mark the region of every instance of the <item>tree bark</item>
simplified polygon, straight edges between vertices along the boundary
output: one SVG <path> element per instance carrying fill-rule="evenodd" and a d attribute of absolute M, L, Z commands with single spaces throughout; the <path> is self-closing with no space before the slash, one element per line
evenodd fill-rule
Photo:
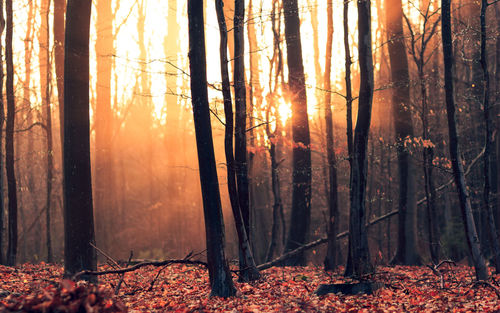
<path fill-rule="evenodd" d="M 492 136 L 493 132 L 492 126 L 490 100 L 491 87 L 490 82 L 490 75 L 488 67 L 487 45 L 486 12 L 488 5 L 487 0 L 481 0 L 480 23 L 480 61 L 483 74 L 483 114 L 485 125 L 485 147 L 483 159 L 484 186 L 483 195 L 483 199 L 487 212 L 487 217 L 489 232 L 489 237 L 493 252 L 496 272 L 500 273 L 500 247 L 496 225 L 495 224 L 493 208 L 490 198 L 491 186 L 491 172 L 490 162 L 493 146 L 493 140 Z"/>
<path fill-rule="evenodd" d="M 240 279 L 243 281 L 250 281 L 258 279 L 260 275 L 256 267 L 244 222 L 238 199 L 238 191 L 236 180 L 236 171 L 235 162 L 233 154 L 233 116 L 231 95 L 228 66 L 227 49 L 227 30 L 223 10 L 223 0 L 216 0 L 216 8 L 221 40 L 220 41 L 220 56 L 222 84 L 222 90 L 224 102 L 225 122 L 225 151 L 227 171 L 227 175 L 228 191 L 238 237 L 240 256 L 239 264 L 240 272 Z"/>
<path fill-rule="evenodd" d="M 285 248 L 285 252 L 292 250 L 306 242 L 309 230 L 311 210 L 311 161 L 310 140 L 304 70 L 302 58 L 302 51 L 300 33 L 300 23 L 297 0 L 284 0 L 283 3 L 285 27 L 285 33 L 287 48 L 287 54 L 289 94 L 292 102 L 292 123 L 293 143 L 292 206 L 290 227 Z M 305 265 L 305 256 L 301 253 L 287 260 L 285 265 Z"/>
<path fill-rule="evenodd" d="M 420 258 L 417 251 L 416 240 L 416 209 L 414 183 L 414 171 L 413 164 L 410 158 L 409 153 L 404 144 L 405 138 L 412 138 L 414 135 L 409 102 L 410 94 L 408 64 L 404 42 L 404 37 L 402 21 L 403 17 L 402 4 L 401 0 L 386 0 L 386 6 L 388 9 L 386 13 L 388 38 L 388 48 L 391 67 L 392 81 L 394 88 L 392 95 L 392 108 L 397 144 L 398 171 L 399 183 L 399 205 L 397 251 L 392 263 L 396 264 L 415 265 L 420 263 Z"/>
<path fill-rule="evenodd" d="M 360 74 L 360 86 L 357 123 L 355 129 L 353 145 L 353 162 L 351 172 L 349 231 L 349 253 L 351 258 L 352 266 L 347 265 L 345 269 L 352 269 L 352 273 L 346 270 L 345 275 L 352 276 L 360 276 L 374 271 L 371 263 L 367 237 L 365 204 L 367 172 L 367 147 L 371 118 L 373 94 L 373 70 L 371 30 L 371 15 L 370 0 L 362 0 L 358 2 L 358 42 Z"/>
<path fill-rule="evenodd" d="M 64 217 L 64 232 L 65 236 L 64 255 L 65 276 L 69 277 L 82 270 L 96 270 L 96 252 L 91 245 L 95 243 L 91 175 L 90 152 L 89 85 L 89 38 L 91 11 L 91 0 L 68 0 L 66 21 L 64 71 L 64 157 L 63 161 Z M 83 276 L 87 280 L 94 280 L 95 278 L 88 276 Z"/>
<path fill-rule="evenodd" d="M 6 155 L 6 172 L 8 192 L 8 234 L 7 261 L 7 265 L 15 266 L 16 262 L 18 234 L 17 232 L 18 226 L 17 209 L 17 190 L 14 163 L 14 135 L 15 113 L 14 75 L 12 42 L 13 38 L 13 15 L 12 0 L 6 0 L 6 35 L 5 39 L 6 67 L 7 74 L 6 79 L 7 110 L 6 131 L 5 151 Z"/>
<path fill-rule="evenodd" d="M 47 258 L 47 262 L 52 263 L 52 247 L 50 226 L 51 224 L 51 202 L 53 171 L 53 155 L 52 132 L 52 124 L 50 102 L 51 91 L 50 86 L 51 73 L 50 66 L 50 41 L 49 24 L 50 0 L 43 0 L 40 9 L 41 21 L 39 35 L 39 42 L 40 80 L 40 84 L 42 95 L 42 114 L 45 121 L 46 147 L 46 154 L 45 159 L 47 167 L 46 186 L 46 199 L 45 203 L 46 217 L 46 236 Z"/>
<path fill-rule="evenodd" d="M 352 167 L 353 136 L 352 107 L 352 102 L 353 100 L 352 95 L 351 72 L 351 67 L 352 61 L 351 59 L 349 42 L 348 11 L 349 1 L 344 1 L 343 6 L 343 35 L 344 41 L 345 63 L 345 75 L 346 97 L 346 116 L 347 128 L 346 133 L 347 137 L 348 157 L 349 162 L 351 169 Z"/>
<path fill-rule="evenodd" d="M 329 0 L 327 4 L 327 35 L 325 69 L 324 88 L 326 90 L 325 99 L 325 112 L 326 138 L 328 169 L 328 179 L 329 183 L 328 196 L 329 211 L 328 232 L 328 244 L 326 256 L 324 261 L 325 271 L 334 270 L 337 264 L 336 261 L 337 250 L 336 235 L 338 231 L 338 217 L 339 213 L 338 206 L 337 178 L 336 159 L 334 148 L 334 143 L 333 126 L 331 104 L 331 81 L 332 48 L 333 42 L 333 15 L 332 0 Z"/>
<path fill-rule="evenodd" d="M 237 191 L 242 218 L 247 236 L 250 237 L 250 221 L 249 198 L 248 171 L 246 141 L 246 121 L 247 117 L 246 110 L 246 93 L 245 76 L 244 53 L 244 14 L 245 6 L 243 0 L 235 0 L 234 23 L 234 80 L 235 102 L 235 165 L 237 184 Z"/>
<path fill-rule="evenodd" d="M 3 253 L 4 223 L 4 195 L 3 191 L 4 185 L 4 177 L 3 164 L 4 166 L 3 158 L 3 154 L 0 150 L 0 216 L 0 264 L 6 264 Z M 2 46 L 0 40 L 0 95 L 3 95 L 4 72 L 3 67 Z M 0 0 L 0 38 L 1 38 L 5 27 L 4 12 L 4 1 Z M 3 96 L 0 99 L 0 129 L 3 129 L 4 123 L 5 121 L 4 100 Z M 3 138 L 3 134 L 4 133 L 0 132 L 0 147 L 2 146 Z"/>
<path fill-rule="evenodd" d="M 225 257 L 224 248 L 224 227 L 213 144 L 208 100 L 206 66 L 205 42 L 203 10 L 203 0 L 188 0 L 189 40 L 189 51 L 191 82 L 191 90 L 196 139 L 198 154 L 199 170 L 204 210 L 208 267 L 210 284 L 212 289 L 211 296 L 229 297 L 234 296 L 236 292 Z"/>
<path fill-rule="evenodd" d="M 488 276 L 487 270 L 484 258 L 481 252 L 481 248 L 474 221 L 470 200 L 463 168 L 458 139 L 458 134 L 456 124 L 456 117 L 454 97 L 453 74 L 453 53 L 451 31 L 450 4 L 451 0 L 441 0 L 442 20 L 442 37 L 444 65 L 444 75 L 446 106 L 449 135 L 449 144 L 450 154 L 456 187 L 459 197 L 462 219 L 463 220 L 468 247 L 471 254 L 476 273 L 477 280 L 486 280 Z"/>

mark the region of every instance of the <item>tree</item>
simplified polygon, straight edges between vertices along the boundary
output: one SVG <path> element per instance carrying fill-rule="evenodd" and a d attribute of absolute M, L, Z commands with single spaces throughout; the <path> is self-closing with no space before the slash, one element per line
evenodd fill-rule
<path fill-rule="evenodd" d="M 91 177 L 90 150 L 89 93 L 89 40 L 91 9 L 91 0 L 68 0 L 66 20 L 64 71 L 64 151 L 63 155 L 64 223 L 64 258 L 65 276 L 70 276 L 82 270 L 96 270 L 97 259 L 95 249 L 90 245 L 95 243 Z M 84 279 L 93 280 L 93 276 L 83 276 Z"/>
<path fill-rule="evenodd" d="M 477 233 L 471 206 L 469 193 L 467 189 L 463 166 L 458 139 L 459 140 L 456 123 L 456 117 L 454 95 L 453 70 L 453 52 L 451 32 L 450 4 L 451 0 L 441 0 L 442 20 L 442 36 L 444 67 L 444 84 L 449 136 L 449 147 L 450 155 L 453 171 L 454 179 L 459 197 L 460 206 L 468 247 L 471 254 L 476 273 L 477 280 L 484 280 L 488 278 L 487 270 L 484 258 L 481 252 L 481 247 Z"/>
<path fill-rule="evenodd" d="M 53 169 L 53 152 L 52 129 L 52 123 L 50 101 L 51 89 L 50 82 L 51 76 L 50 51 L 49 47 L 50 39 L 49 24 L 50 0 L 43 0 L 41 4 L 41 21 L 39 35 L 39 39 L 40 81 L 40 85 L 42 93 L 42 114 L 45 122 L 46 146 L 46 162 L 47 166 L 46 197 L 45 207 L 46 213 L 46 234 L 47 256 L 47 261 L 52 262 L 51 222 L 51 201 L 52 191 Z"/>
<path fill-rule="evenodd" d="M 113 216 L 116 209 L 114 178 L 114 167 L 112 147 L 113 114 L 111 104 L 111 79 L 113 60 L 112 56 L 114 52 L 113 23 L 113 17 L 111 5 L 111 1 L 105 0 L 97 0 L 96 13 L 97 17 L 96 26 L 96 30 L 98 34 L 95 47 L 96 51 L 96 76 L 95 133 L 95 164 L 94 197 L 96 220 L 96 233 L 99 245 L 108 252 L 111 242 L 110 236 L 113 232 L 113 224 L 110 217 Z"/>
<path fill-rule="evenodd" d="M 216 0 L 216 9 L 220 32 L 220 58 L 221 66 L 222 88 L 225 116 L 225 151 L 227 171 L 228 192 L 233 213 L 238 237 L 240 255 L 239 264 L 241 280 L 246 281 L 259 279 L 260 275 L 256 267 L 249 241 L 248 235 L 243 216 L 239 199 L 239 193 L 240 189 L 237 186 L 236 177 L 237 175 L 235 161 L 233 153 L 233 116 L 231 94 L 228 68 L 227 47 L 227 29 L 224 16 L 222 0 Z M 234 34 L 242 32 L 239 31 Z"/>
<path fill-rule="evenodd" d="M 398 222 L 398 235 L 396 255 L 391 263 L 413 265 L 420 263 L 416 245 L 416 203 L 414 187 L 414 167 L 407 149 L 404 144 L 405 139 L 414 137 L 411 112 L 409 103 L 410 99 L 410 88 L 409 81 L 408 64 L 404 40 L 403 26 L 402 21 L 403 17 L 402 4 L 401 0 L 387 0 L 386 3 L 387 10 L 386 14 L 388 38 L 388 47 L 391 69 L 393 87 L 392 98 L 392 111 L 396 136 L 397 146 L 398 170 L 399 183 Z"/>
<path fill-rule="evenodd" d="M 8 243 L 6 260 L 8 265 L 14 266 L 16 262 L 18 234 L 17 219 L 17 190 L 14 163 L 14 135 L 15 113 L 14 75 L 12 42 L 13 32 L 13 15 L 12 0 L 6 0 L 6 32 L 5 43 L 6 65 L 6 84 L 7 106 L 6 133 L 5 147 L 6 159 L 5 163 L 6 171 L 8 194 Z"/>
<path fill-rule="evenodd" d="M 64 145 L 63 141 L 64 127 L 63 122 L 64 118 L 64 38 L 65 34 L 64 29 L 66 0 L 53 0 L 54 13 L 53 20 L 54 57 L 56 80 L 58 96 L 59 113 L 60 123 L 60 138 L 61 146 Z"/>
<path fill-rule="evenodd" d="M 306 243 L 309 228 L 311 211 L 311 158 L 309 124 L 308 117 L 304 70 L 302 59 L 302 52 L 300 32 L 300 21 L 297 0 L 284 0 L 283 4 L 285 27 L 285 34 L 287 49 L 288 79 L 289 90 L 292 106 L 293 163 L 292 186 L 292 200 L 291 221 L 285 248 L 285 252 L 290 251 Z M 285 263 L 288 265 L 305 265 L 305 258 L 303 252 L 295 256 L 288 259 Z"/>
<path fill-rule="evenodd" d="M 345 275 L 349 275 L 360 276 L 372 272 L 373 268 L 370 258 L 367 236 L 365 205 L 367 170 L 367 147 L 371 118 L 373 91 L 373 65 L 371 45 L 371 15 L 370 0 L 360 0 L 358 3 L 358 42 L 360 74 L 360 86 L 357 123 L 355 129 L 353 141 L 353 156 L 350 180 L 350 205 L 349 228 L 349 253 L 352 264 L 347 263 Z"/>
<path fill-rule="evenodd" d="M 208 100 L 206 66 L 205 42 L 203 8 L 203 0 L 188 0 L 189 42 L 189 53 L 191 82 L 191 91 L 196 140 L 198 155 L 199 171 L 202 193 L 205 222 L 205 226 L 207 253 L 207 259 L 210 284 L 212 289 L 211 296 L 229 297 L 234 296 L 236 292 L 225 257 L 224 248 L 224 226 L 213 144 Z"/>
<path fill-rule="evenodd" d="M 490 160 L 492 156 L 493 131 L 492 126 L 490 99 L 491 88 L 490 83 L 490 76 L 488 66 L 488 61 L 486 48 L 487 46 L 487 38 L 486 27 L 487 23 L 486 18 L 486 10 L 489 4 L 488 4 L 487 0 L 481 0 L 480 23 L 480 61 L 483 74 L 483 116 L 485 123 L 485 146 L 483 170 L 484 182 L 483 200 L 486 207 L 490 241 L 493 249 L 493 254 L 497 274 L 500 272 L 500 248 L 497 230 L 494 219 L 494 214 L 492 204 L 490 199 L 491 185 L 491 173 Z"/>
<path fill-rule="evenodd" d="M 326 133 L 326 137 L 329 185 L 328 201 L 329 209 L 328 234 L 328 242 L 327 253 L 324 262 L 325 270 L 334 270 L 336 266 L 336 260 L 337 248 L 336 237 L 338 230 L 338 203 L 336 158 L 334 148 L 333 126 L 331 106 L 331 94 L 329 91 L 331 88 L 331 76 L 332 51 L 333 35 L 333 14 L 332 1 L 329 0 L 327 4 L 327 37 L 326 60 L 324 84 L 324 89 L 327 91 L 325 95 L 325 111 Z"/>
<path fill-rule="evenodd" d="M 4 264 L 3 249 L 4 227 L 4 193 L 0 191 L 0 264 Z M 1 45 L 1 40 L 0 42 L 0 95 L 3 95 L 3 84 L 4 80 L 3 61 Z M 1 39 L 4 29 L 5 25 L 4 14 L 4 1 L 0 0 L 0 37 Z M 3 129 L 5 119 L 4 102 L 3 97 L 0 97 L 0 129 Z M 3 180 L 4 177 L 3 172 L 3 157 L 0 151 L 0 190 L 3 190 L 4 185 Z M 0 148 L 3 140 L 3 133 L 0 133 Z"/>

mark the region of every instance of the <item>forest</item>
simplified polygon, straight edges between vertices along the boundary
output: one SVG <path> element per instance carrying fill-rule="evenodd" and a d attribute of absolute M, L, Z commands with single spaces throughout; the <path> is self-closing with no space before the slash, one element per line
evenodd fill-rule
<path fill-rule="evenodd" d="M 167 0 L 0 0 L 0 312 L 445 312 L 500 312 L 500 97 L 500 0 Z"/>

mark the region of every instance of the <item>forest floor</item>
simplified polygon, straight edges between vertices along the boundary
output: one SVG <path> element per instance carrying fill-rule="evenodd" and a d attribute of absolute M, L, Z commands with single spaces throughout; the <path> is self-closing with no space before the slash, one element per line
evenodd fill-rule
<path fill-rule="evenodd" d="M 373 279 L 384 285 L 372 295 L 349 295 L 331 294 L 319 297 L 313 293 L 319 284 L 346 282 L 339 273 L 325 273 L 320 267 L 276 267 L 262 271 L 262 278 L 252 283 L 235 283 L 238 292 L 237 296 L 229 299 L 209 298 L 208 274 L 205 268 L 192 265 L 171 265 L 167 267 L 145 267 L 126 274 L 117 297 L 113 295 L 121 276 L 113 274 L 99 277 L 99 285 L 91 286 L 81 283 L 76 284 L 68 280 L 60 280 L 64 269 L 59 265 L 41 263 L 20 265 L 14 268 L 0 266 L 0 312 L 188 312 L 500 312 L 499 275 L 495 275 L 487 282 L 475 283 L 472 269 L 462 265 L 457 266 L 448 264 L 441 267 L 442 279 L 428 267 L 378 267 Z"/>

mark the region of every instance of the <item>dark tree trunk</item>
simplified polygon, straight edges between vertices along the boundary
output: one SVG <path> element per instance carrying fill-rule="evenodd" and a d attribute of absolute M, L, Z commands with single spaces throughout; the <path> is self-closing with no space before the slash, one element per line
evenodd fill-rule
<path fill-rule="evenodd" d="M 388 8 L 386 14 L 388 38 L 388 47 L 391 69 L 393 87 L 392 100 L 392 108 L 397 145 L 398 170 L 399 184 L 399 192 L 398 237 L 396 254 L 392 262 L 396 264 L 415 265 L 420 263 L 420 259 L 417 251 L 416 240 L 416 203 L 415 198 L 413 165 L 410 158 L 409 153 L 404 144 L 404 139 L 414 137 L 409 101 L 410 95 L 408 65 L 405 47 L 402 21 L 403 17 L 402 5 L 401 0 L 386 0 L 386 7 Z"/>
<path fill-rule="evenodd" d="M 285 252 L 290 251 L 306 243 L 309 229 L 311 210 L 311 161 L 310 140 L 304 70 L 302 58 L 302 51 L 300 33 L 300 21 L 297 0 L 284 0 L 283 3 L 285 27 L 285 35 L 287 47 L 287 60 L 289 76 L 288 80 L 289 88 L 289 93 L 292 104 L 293 161 L 293 170 L 292 179 L 293 183 L 291 219 L 289 231 L 285 248 Z M 302 252 L 284 262 L 288 265 L 305 265 L 305 257 Z"/>
<path fill-rule="evenodd" d="M 337 181 L 336 158 L 334 148 L 333 126 L 331 106 L 331 93 L 327 91 L 331 89 L 331 70 L 332 56 L 333 34 L 333 15 L 332 0 L 329 0 L 327 6 L 327 36 L 324 87 L 326 91 L 325 98 L 325 113 L 327 154 L 329 187 L 328 194 L 329 213 L 328 230 L 328 244 L 326 256 L 324 262 L 325 270 L 334 270 L 337 264 L 336 263 L 337 248 L 336 235 L 338 231 L 338 202 Z"/>
<path fill-rule="evenodd" d="M 351 59 L 349 42 L 348 11 L 349 1 L 344 1 L 343 6 L 343 36 L 344 40 L 345 60 L 345 74 L 346 96 L 346 116 L 347 128 L 346 132 L 347 136 L 348 158 L 351 169 L 352 167 L 353 136 L 352 107 L 352 100 L 351 71 L 351 67 L 352 61 Z"/>
<path fill-rule="evenodd" d="M 3 190 L 4 186 L 3 156 L 0 148 L 0 264 L 6 264 L 3 253 L 4 223 L 4 194 Z M 3 61 L 1 45 L 1 40 L 0 42 L 0 95 L 3 95 L 3 85 L 4 80 Z M 0 0 L 0 37 L 1 39 L 4 29 L 5 25 L 4 14 L 4 1 Z M 0 99 L 0 129 L 4 129 L 3 128 L 5 120 L 4 101 L 3 96 Z M 2 146 L 3 137 L 3 133 L 0 131 L 0 147 Z"/>
<path fill-rule="evenodd" d="M 453 74 L 453 58 L 451 30 L 450 5 L 451 0 L 441 0 L 442 20 L 442 37 L 444 65 L 444 76 L 447 116 L 448 120 L 450 156 L 452 164 L 455 182 L 459 198 L 462 218 L 465 230 L 466 239 L 476 272 L 476 278 L 479 280 L 487 280 L 488 274 L 484 258 L 481 252 L 481 248 L 473 217 L 469 194 L 467 188 L 459 146 L 457 129 L 456 124 L 456 117 L 454 97 Z"/>
<path fill-rule="evenodd" d="M 209 278 L 212 290 L 211 296 L 229 297 L 234 296 L 236 292 L 224 253 L 224 227 L 213 144 L 208 99 L 206 69 L 205 43 L 203 9 L 203 0 L 188 0 L 189 38 L 189 51 L 191 82 L 191 91 L 198 155 L 199 169 L 204 211 Z"/>
<path fill-rule="evenodd" d="M 353 160 L 351 172 L 349 231 L 349 250 L 352 266 L 346 266 L 346 275 L 360 276 L 374 271 L 371 263 L 367 237 L 365 203 L 367 175 L 367 147 L 371 118 L 373 91 L 373 65 L 371 43 L 371 17 L 370 0 L 360 0 L 358 3 L 358 32 L 359 54 L 360 76 L 360 86 L 358 112 L 357 122 L 355 129 L 353 145 Z M 348 273 L 347 269 L 352 269 L 352 273 Z"/>
<path fill-rule="evenodd" d="M 493 132 L 492 126 L 490 100 L 490 92 L 491 88 L 490 81 L 490 76 L 488 66 L 487 53 L 486 10 L 488 6 L 487 0 L 481 0 L 480 23 L 480 31 L 481 35 L 480 46 L 480 61 L 483 74 L 483 104 L 485 127 L 485 150 L 483 158 L 484 183 L 483 200 L 487 211 L 487 215 L 490 243 L 492 247 L 494 257 L 496 272 L 500 273 L 500 250 L 497 229 L 495 224 L 493 208 L 490 198 L 491 186 L 491 172 L 490 161 L 493 145 L 493 140 L 492 136 Z"/>
<path fill-rule="evenodd" d="M 244 12 L 245 6 L 243 0 L 235 0 L 234 21 L 234 81 L 235 103 L 235 158 L 237 185 L 237 192 L 239 201 L 239 205 L 248 239 L 250 237 L 250 221 L 249 198 L 248 173 L 246 143 L 246 91 L 245 78 L 244 55 Z M 240 256 L 240 267 L 241 263 L 242 256 Z"/>
<path fill-rule="evenodd" d="M 91 0 L 68 0 L 65 33 L 64 91 L 64 151 L 63 155 L 64 207 L 64 256 L 65 276 L 70 276 L 82 270 L 96 270 L 96 252 L 90 244 L 95 244 L 91 177 L 90 148 L 89 95 L 89 37 L 91 10 Z M 83 279 L 95 281 L 95 276 L 87 276 Z"/>
<path fill-rule="evenodd" d="M 53 171 L 53 154 L 52 131 L 52 124 L 50 102 L 50 94 L 51 96 L 50 83 L 51 75 L 49 43 L 50 43 L 49 21 L 50 5 L 50 0 L 43 0 L 41 6 L 41 22 L 39 34 L 39 43 L 40 47 L 39 51 L 40 69 L 40 83 L 42 94 L 42 107 L 43 117 L 45 120 L 46 144 L 46 161 L 47 167 L 46 196 L 45 208 L 46 212 L 46 236 L 47 258 L 47 262 L 52 263 L 52 247 L 50 227 L 51 223 L 51 202 Z"/>
<path fill-rule="evenodd" d="M 221 40 L 220 43 L 220 56 L 222 84 L 222 90 L 224 102 L 225 119 L 225 154 L 226 158 L 228 191 L 235 222 L 235 226 L 237 231 L 240 251 L 240 260 L 239 265 L 240 271 L 240 279 L 244 281 L 249 281 L 258 279 L 260 275 L 256 267 L 243 219 L 238 199 L 238 192 L 236 180 L 235 162 L 233 154 L 233 114 L 228 67 L 227 48 L 227 30 L 223 10 L 223 0 L 216 0 L 216 8 Z"/>
<path fill-rule="evenodd" d="M 65 145 L 63 141 L 64 129 L 63 121 L 64 119 L 64 42 L 65 12 L 66 0 L 53 0 L 54 11 L 53 22 L 54 44 L 54 58 L 56 79 L 58 95 L 59 114 L 60 122 L 60 136 L 61 146 Z"/>
<path fill-rule="evenodd" d="M 13 266 L 16 262 L 18 234 L 17 231 L 17 215 L 18 211 L 17 204 L 17 192 L 14 162 L 14 136 L 15 114 L 14 74 L 12 41 L 13 37 L 13 15 L 12 0 L 6 0 L 6 36 L 5 40 L 6 66 L 7 75 L 6 80 L 7 109 L 6 130 L 5 152 L 6 154 L 6 172 L 8 192 L 8 233 L 7 264 Z"/>

